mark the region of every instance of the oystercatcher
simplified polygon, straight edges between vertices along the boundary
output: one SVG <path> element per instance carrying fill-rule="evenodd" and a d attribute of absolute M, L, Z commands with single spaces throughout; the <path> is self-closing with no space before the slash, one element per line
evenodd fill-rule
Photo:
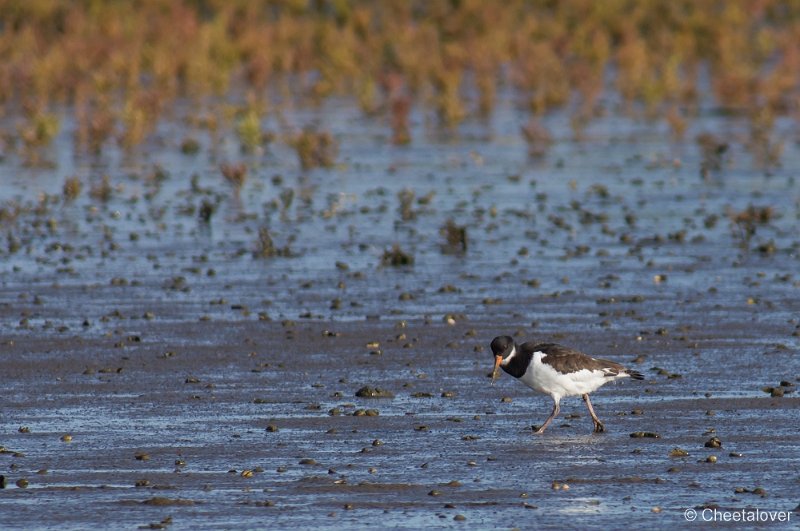
<path fill-rule="evenodd" d="M 510 336 L 500 336 L 493 339 L 491 346 L 495 361 L 492 379 L 493 384 L 500 368 L 534 390 L 550 395 L 554 402 L 553 411 L 543 424 L 534 433 L 541 434 L 560 411 L 559 403 L 562 397 L 581 395 L 593 420 L 595 434 L 605 431 L 603 423 L 597 418 L 590 401 L 589 394 L 606 383 L 621 378 L 629 377 L 638 380 L 643 380 L 642 375 L 615 362 L 594 358 L 575 350 L 553 343 L 545 343 L 537 344 L 529 341 L 518 346 Z"/>

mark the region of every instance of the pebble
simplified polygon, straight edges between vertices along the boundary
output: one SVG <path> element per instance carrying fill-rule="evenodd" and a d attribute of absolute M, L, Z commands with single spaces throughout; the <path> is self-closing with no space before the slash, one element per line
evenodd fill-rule
<path fill-rule="evenodd" d="M 364 386 L 359 389 L 355 394 L 356 397 L 365 398 L 394 398 L 394 394 L 390 391 L 382 389 L 378 387 Z"/>
<path fill-rule="evenodd" d="M 634 432 L 630 434 L 631 439 L 632 438 L 655 438 L 657 439 L 662 437 L 658 434 L 653 432 L 648 432 L 640 431 L 638 432 Z"/>

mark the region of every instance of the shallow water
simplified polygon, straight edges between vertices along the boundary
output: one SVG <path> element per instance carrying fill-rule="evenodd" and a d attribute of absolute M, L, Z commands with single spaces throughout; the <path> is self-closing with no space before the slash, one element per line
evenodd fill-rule
<path fill-rule="evenodd" d="M 0 203 L 15 216 L 5 218 L 0 267 L 0 321 L 3 327 L 4 391 L 0 397 L 0 443 L 11 452 L 0 455 L 8 486 L 0 497 L 0 524 L 5 528 L 137 527 L 164 522 L 171 528 L 430 527 L 684 526 L 686 508 L 785 510 L 797 508 L 799 400 L 788 386 L 784 397 L 771 397 L 761 389 L 800 379 L 798 358 L 800 162 L 795 124 L 780 122 L 774 134 L 784 145 L 781 167 L 758 170 L 745 150 L 747 122 L 706 109 L 681 142 L 671 141 L 666 125 L 625 118 L 613 108 L 589 126 L 582 141 L 573 140 L 566 114 L 544 120 L 556 140 L 543 160 L 530 160 L 519 130 L 524 116 L 507 98 L 487 122 L 469 122 L 456 131 L 437 131 L 423 115 L 414 115 L 413 145 L 388 147 L 386 125 L 365 119 L 348 102 L 331 101 L 316 109 L 292 110 L 282 118 L 296 128 L 317 121 L 333 132 L 342 145 L 336 168 L 301 172 L 294 153 L 278 143 L 259 155 L 241 156 L 232 137 L 213 151 L 202 135 L 168 123 L 142 152 L 126 155 L 112 148 L 96 159 L 73 153 L 68 126 L 50 153 L 55 169 L 25 169 L 13 154 L 0 165 Z M 488 342 L 498 333 L 519 333 L 519 339 L 553 340 L 634 366 L 648 378 L 604 387 L 592 399 L 609 432 L 594 436 L 581 400 L 565 399 L 560 417 L 543 437 L 531 436 L 530 426 L 544 421 L 552 404 L 506 376 L 490 387 Z M 696 134 L 710 131 L 731 144 L 721 169 L 702 178 Z M 772 208 L 775 215 L 747 241 L 729 217 L 751 205 Z M 449 218 L 466 227 L 468 247 L 463 254 L 443 253 L 440 229 Z M 249 177 L 238 199 L 217 169 L 221 161 L 248 161 Z M 260 228 L 267 226 L 277 246 L 289 245 L 291 257 L 253 258 Z M 412 267 L 381 266 L 382 253 L 395 243 L 416 258 Z M 68 175 L 80 175 L 85 190 L 73 204 L 61 201 L 61 186 Z M 107 173 L 114 190 L 106 203 L 90 196 L 87 189 Z M 179 154 L 180 139 L 195 133 L 207 149 L 192 157 Z M 361 399 L 354 393 L 365 384 L 392 390 L 394 399 Z M 402 220 L 398 192 L 414 190 L 410 219 Z M 204 198 L 217 206 L 209 225 L 199 221 L 197 210 Z M 156 164 L 167 176 L 157 185 L 147 178 Z M 722 450 L 703 447 L 712 434 L 724 441 Z M 294 190 L 292 205 L 282 209 L 280 194 Z M 660 439 L 630 438 L 637 431 L 657 432 Z M 353 416 L 355 410 L 372 408 L 379 417 Z M 675 446 L 687 450 L 689 457 L 668 457 Z M 764 488 L 765 496 L 734 490 Z M 264 126 L 280 129 L 272 116 Z"/>

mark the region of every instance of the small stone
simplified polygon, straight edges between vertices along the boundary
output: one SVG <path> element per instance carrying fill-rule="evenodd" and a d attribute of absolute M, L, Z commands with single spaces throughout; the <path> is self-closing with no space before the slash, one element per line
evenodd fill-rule
<path fill-rule="evenodd" d="M 631 439 L 632 438 L 653 438 L 657 439 L 662 437 L 658 434 L 653 432 L 648 432 L 640 431 L 638 432 L 634 432 L 630 434 Z"/>
<path fill-rule="evenodd" d="M 714 436 L 716 437 L 712 437 L 707 441 L 705 442 L 704 446 L 707 448 L 722 448 L 722 443 L 721 441 L 718 437 Z"/>
<path fill-rule="evenodd" d="M 355 394 L 356 397 L 365 398 L 394 398 L 394 394 L 392 392 L 377 387 L 365 386 L 358 390 Z"/>
<path fill-rule="evenodd" d="M 689 455 L 687 451 L 677 447 L 674 447 L 669 453 L 669 457 L 685 457 Z"/>

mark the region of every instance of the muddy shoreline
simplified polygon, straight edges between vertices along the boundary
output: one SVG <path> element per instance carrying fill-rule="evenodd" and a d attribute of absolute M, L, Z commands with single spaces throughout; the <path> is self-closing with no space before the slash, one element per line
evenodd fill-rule
<path fill-rule="evenodd" d="M 169 131 L 156 132 L 150 150 L 134 156 L 113 149 L 94 159 L 74 154 L 69 139 L 56 140 L 51 154 L 59 170 L 33 170 L 11 156 L 0 167 L 5 186 L 0 189 L 0 348 L 3 391 L 0 395 L 0 466 L 7 485 L 0 493 L 0 526 L 6 529 L 160 528 L 180 529 L 259 528 L 473 527 L 484 528 L 684 526 L 686 508 L 793 510 L 798 506 L 800 398 L 798 237 L 800 145 L 786 141 L 781 167 L 759 170 L 738 140 L 749 127 L 739 118 L 704 110 L 685 137 L 711 132 L 732 143 L 712 173 L 701 173 L 706 155 L 694 141 L 669 142 L 662 127 L 613 113 L 614 103 L 575 141 L 566 113 L 546 118 L 555 141 L 545 155 L 532 161 L 519 131 L 525 120 L 512 98 L 504 97 L 488 122 L 470 121 L 452 136 L 426 129 L 426 117 L 414 110 L 409 120 L 417 142 L 401 148 L 385 146 L 383 125 L 365 121 L 353 104 L 328 100 L 316 108 L 287 110 L 290 123 L 325 122 L 342 147 L 334 168 L 301 169 L 293 152 L 280 146 L 246 157 L 231 139 L 222 139 L 214 154 L 183 155 Z M 554 341 L 633 366 L 647 379 L 605 386 L 591 400 L 609 432 L 596 436 L 580 399 L 564 400 L 562 414 L 542 438 L 529 432 L 550 413 L 550 401 L 505 376 L 491 387 L 489 341 L 500 333 L 527 340 Z M 223 158 L 246 161 L 250 177 L 235 190 L 219 173 Z M 364 385 L 389 390 L 395 398 L 368 399 L 355 396 Z M 66 175 L 79 174 L 84 191 L 72 197 L 62 192 Z M 792 138 L 793 128 L 781 122 L 776 133 Z M 655 432 L 660 438 L 631 438 L 635 432 Z M 714 436 L 722 448 L 704 446 Z"/>
<path fill-rule="evenodd" d="M 579 400 L 566 400 L 563 413 L 545 436 L 531 436 L 530 427 L 549 413 L 549 402 L 508 378 L 489 386 L 490 357 L 484 344 L 495 330 L 526 329 L 491 320 L 413 321 L 382 319 L 367 321 L 203 321 L 172 324 L 144 321 L 89 338 L 71 334 L 35 339 L 29 334 L 6 335 L 4 372 L 8 381 L 2 400 L 6 488 L 0 500 L 3 527 L 82 527 L 92 522 L 113 527 L 161 525 L 178 528 L 319 526 L 329 528 L 387 525 L 402 527 L 476 525 L 480 527 L 523 527 L 574 522 L 682 525 L 684 509 L 695 507 L 795 509 L 796 504 L 797 418 L 800 397 L 768 397 L 745 371 L 730 371 L 724 383 L 707 378 L 711 368 L 734 356 L 736 347 L 705 349 L 715 338 L 697 337 L 699 356 L 666 340 L 641 341 L 607 331 L 559 334 L 562 343 L 589 346 L 631 364 L 637 352 L 647 380 L 609 386 L 596 393 L 595 405 L 609 433 L 591 435 L 591 423 Z M 357 398 L 356 391 L 364 385 L 378 386 L 395 394 L 389 399 Z M 767 354 L 775 380 L 780 379 L 778 361 L 792 362 L 790 353 Z M 712 434 L 723 440 L 722 450 L 703 447 Z M 638 430 L 659 433 L 659 439 L 631 438 Z M 669 457 L 674 447 L 688 451 L 688 457 Z M 764 488 L 764 496 L 734 490 Z M 750 326 L 753 342 L 762 336 Z M 27 479 L 26 489 L 14 484 Z"/>

